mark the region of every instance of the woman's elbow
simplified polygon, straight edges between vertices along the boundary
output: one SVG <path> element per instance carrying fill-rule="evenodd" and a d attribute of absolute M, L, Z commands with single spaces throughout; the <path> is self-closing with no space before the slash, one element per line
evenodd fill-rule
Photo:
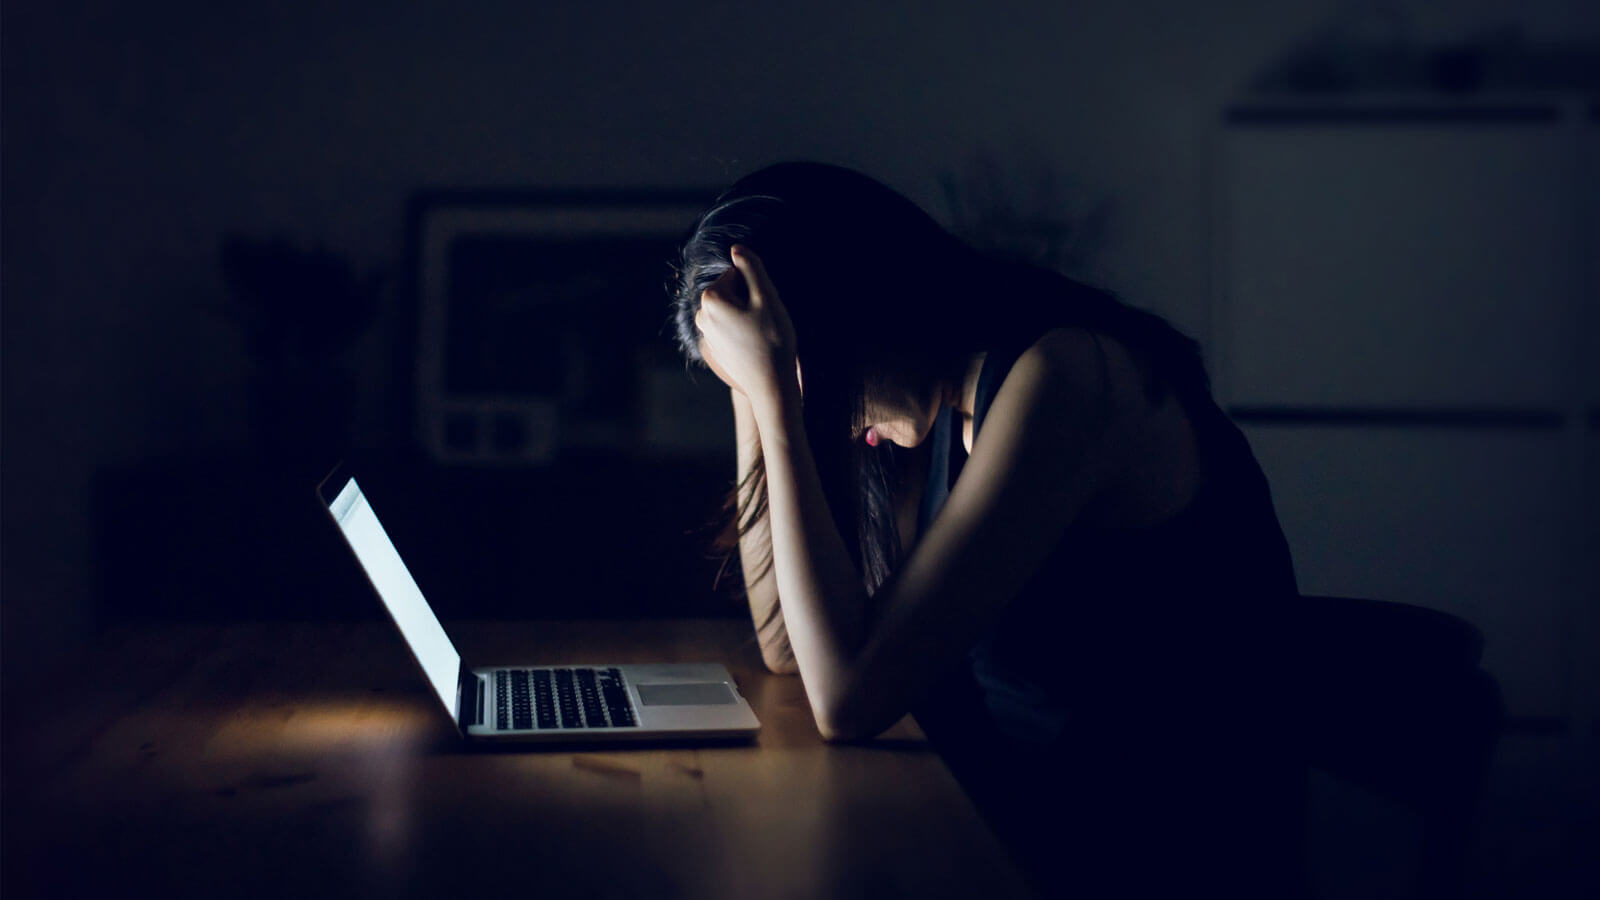
<path fill-rule="evenodd" d="M 817 724 L 820 735 L 825 742 L 834 744 L 858 742 L 870 739 L 874 734 L 831 723 L 819 719 Z"/>
<path fill-rule="evenodd" d="M 844 743 L 868 740 L 885 730 L 887 725 L 878 725 L 864 715 L 850 703 L 838 701 L 812 705 L 816 725 L 823 740 L 832 743 Z"/>

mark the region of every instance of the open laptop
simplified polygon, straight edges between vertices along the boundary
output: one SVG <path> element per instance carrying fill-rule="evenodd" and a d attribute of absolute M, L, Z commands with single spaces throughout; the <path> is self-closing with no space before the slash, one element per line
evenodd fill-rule
<path fill-rule="evenodd" d="M 478 666 L 465 663 L 425 599 L 355 479 L 341 464 L 318 487 L 318 495 L 358 560 L 443 706 L 465 738 L 475 741 L 590 744 L 611 741 L 751 738 L 760 724 L 724 666 L 715 663 L 626 665 L 611 664 Z"/>

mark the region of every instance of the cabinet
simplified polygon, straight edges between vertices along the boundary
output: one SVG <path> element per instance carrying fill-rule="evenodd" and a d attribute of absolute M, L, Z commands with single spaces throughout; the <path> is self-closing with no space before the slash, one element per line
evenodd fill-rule
<path fill-rule="evenodd" d="M 1216 284 L 1211 341 L 1218 398 L 1245 430 L 1269 478 L 1304 592 L 1396 600 L 1441 609 L 1472 621 L 1486 634 L 1485 665 L 1500 681 L 1515 726 L 1547 730 L 1592 727 L 1600 688 L 1590 656 L 1595 655 L 1596 539 L 1600 330 L 1594 307 L 1600 276 L 1598 103 L 1587 98 L 1546 95 L 1508 98 L 1350 97 L 1326 101 L 1254 100 L 1225 109 L 1216 133 Z"/>

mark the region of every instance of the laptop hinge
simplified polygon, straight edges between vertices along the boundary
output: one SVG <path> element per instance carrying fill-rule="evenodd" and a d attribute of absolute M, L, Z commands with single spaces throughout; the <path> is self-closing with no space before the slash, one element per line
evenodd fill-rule
<path fill-rule="evenodd" d="M 463 664 L 460 668 L 458 675 L 457 704 L 459 728 L 464 734 L 467 728 L 481 724 L 485 700 L 485 682 Z"/>

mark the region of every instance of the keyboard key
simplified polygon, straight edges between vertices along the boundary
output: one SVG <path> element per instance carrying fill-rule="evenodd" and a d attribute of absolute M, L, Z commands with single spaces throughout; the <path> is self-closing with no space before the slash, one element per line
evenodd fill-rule
<path fill-rule="evenodd" d="M 553 729 L 560 726 L 556 715 L 555 702 L 551 684 L 551 674 L 549 670 L 535 670 L 533 678 L 535 705 L 537 724 L 540 729 Z"/>
<path fill-rule="evenodd" d="M 495 674 L 496 718 L 496 729 L 503 730 L 510 727 L 511 713 L 509 690 L 509 672 L 505 670 L 497 670 Z"/>
<path fill-rule="evenodd" d="M 605 711 L 602 705 L 597 684 L 594 669 L 576 669 L 575 674 L 578 698 L 582 706 L 584 718 L 589 727 L 603 727 L 608 724 Z"/>
<path fill-rule="evenodd" d="M 598 690 L 609 720 L 612 727 L 631 727 L 636 725 L 619 669 L 611 668 L 601 672 L 597 679 Z"/>
<path fill-rule="evenodd" d="M 512 711 L 513 728 L 520 730 L 532 729 L 534 725 L 529 677 L 527 670 L 517 670 L 512 673 L 511 683 L 512 687 Z"/>
<path fill-rule="evenodd" d="M 638 727 L 619 668 L 556 668 L 552 669 L 497 670 L 495 674 L 496 724 L 498 728 L 515 730 Z"/>
<path fill-rule="evenodd" d="M 575 677 L 572 669 L 553 669 L 555 691 L 560 717 L 561 728 L 580 728 L 584 726 L 575 685 Z"/>

